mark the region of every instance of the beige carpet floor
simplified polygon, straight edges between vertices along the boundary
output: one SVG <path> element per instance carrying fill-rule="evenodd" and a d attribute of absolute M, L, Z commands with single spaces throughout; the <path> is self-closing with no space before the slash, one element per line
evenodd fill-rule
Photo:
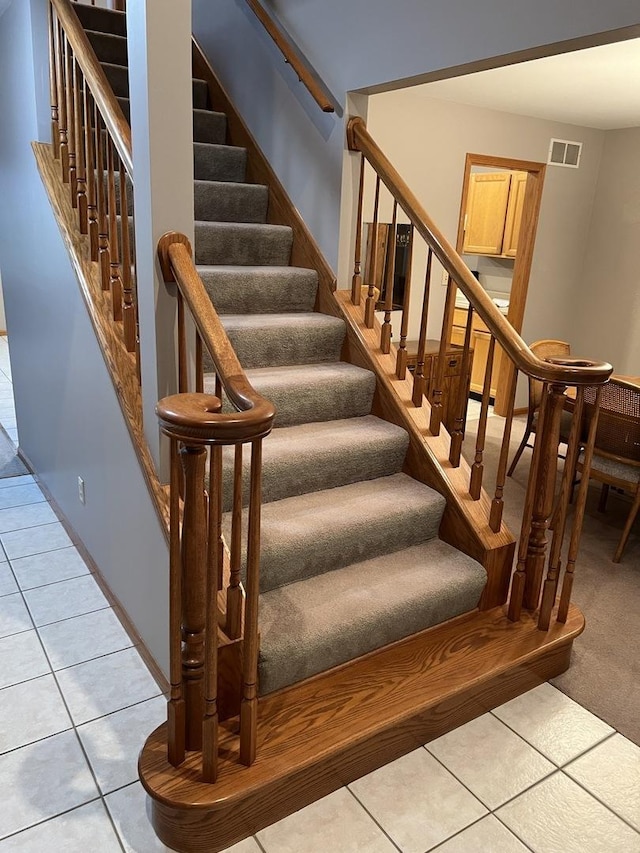
<path fill-rule="evenodd" d="M 574 642 L 572 663 L 568 671 L 553 681 L 556 687 L 640 745 L 640 519 L 635 525 L 620 564 L 613 564 L 612 557 L 630 507 L 630 498 L 610 492 L 606 512 L 599 513 L 597 506 L 601 487 L 594 481 L 590 486 L 573 591 L 573 600 L 586 616 L 586 631 Z M 507 478 L 505 489 L 505 520 L 514 534 L 519 536 L 531 451 L 526 449 L 512 478 Z M 494 415 L 488 421 L 486 453 L 485 487 L 494 484 L 504 420 Z M 467 459 L 472 458 L 477 425 L 476 421 L 468 424 L 464 450 Z M 510 461 L 522 436 L 524 417 L 514 420 Z"/>

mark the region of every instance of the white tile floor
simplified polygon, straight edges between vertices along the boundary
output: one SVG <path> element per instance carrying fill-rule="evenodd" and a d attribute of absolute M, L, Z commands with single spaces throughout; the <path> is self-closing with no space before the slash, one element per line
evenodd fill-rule
<path fill-rule="evenodd" d="M 0 853 L 73 853 L 130 851 L 148 853 L 167 849 L 155 839 L 147 818 L 145 796 L 136 775 L 136 756 L 146 735 L 164 718 L 164 698 L 64 530 L 45 513 L 46 501 L 31 476 L 0 479 Z M 415 751 L 269 827 L 230 849 L 235 853 L 489 853 L 640 853 L 640 749 L 547 683 Z M 0 340 L 0 408 L 11 387 L 4 341 Z"/>

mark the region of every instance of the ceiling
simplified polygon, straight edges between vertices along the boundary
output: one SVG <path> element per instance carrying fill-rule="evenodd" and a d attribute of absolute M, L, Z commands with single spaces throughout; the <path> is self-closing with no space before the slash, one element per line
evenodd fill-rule
<path fill-rule="evenodd" d="M 528 116 L 606 130 L 640 126 L 640 38 L 517 64 L 417 86 L 413 91 L 426 96 Z"/>

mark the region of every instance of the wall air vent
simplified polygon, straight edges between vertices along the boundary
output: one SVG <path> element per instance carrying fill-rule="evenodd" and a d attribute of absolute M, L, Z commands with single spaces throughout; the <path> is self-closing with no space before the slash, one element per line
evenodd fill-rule
<path fill-rule="evenodd" d="M 578 168 L 580 160 L 582 147 L 582 143 L 551 138 L 550 142 L 547 163 L 554 165 L 564 166 L 572 168 Z"/>

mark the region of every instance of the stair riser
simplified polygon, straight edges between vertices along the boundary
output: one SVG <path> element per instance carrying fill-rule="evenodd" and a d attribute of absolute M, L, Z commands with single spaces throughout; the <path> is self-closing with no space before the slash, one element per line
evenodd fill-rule
<path fill-rule="evenodd" d="M 309 364 L 335 361 L 339 359 L 344 337 L 344 330 L 336 327 L 329 332 L 322 328 L 315 329 L 308 331 L 303 328 L 288 330 L 286 336 L 271 333 L 267 329 L 263 334 L 254 330 L 228 330 L 227 333 L 241 363 L 245 369 L 258 368 L 268 366 L 282 366 L 300 364 Z M 208 365 L 207 370 L 213 370 L 213 365 Z"/>
<path fill-rule="evenodd" d="M 105 33 L 111 33 L 120 36 L 126 36 L 126 14 L 83 3 L 73 3 L 73 6 L 83 26 L 87 29 Z"/>
<path fill-rule="evenodd" d="M 308 492 L 329 489 L 359 481 L 388 476 L 401 470 L 406 453 L 408 441 L 396 436 L 384 437 L 379 440 L 358 446 L 336 447 L 324 445 L 313 450 L 309 448 L 294 449 L 291 455 L 280 454 L 276 458 L 270 457 L 267 446 L 268 438 L 264 442 L 262 481 L 262 498 L 265 503 Z M 231 510 L 233 467 L 233 449 L 225 449 L 223 456 L 224 511 Z M 250 453 L 245 453 L 243 473 L 243 497 L 246 506 L 248 499 Z"/>
<path fill-rule="evenodd" d="M 196 222 L 195 227 L 195 259 L 197 264 L 216 265 L 260 265 L 281 266 L 288 265 L 292 241 L 290 229 L 262 226 L 246 226 Z"/>
<path fill-rule="evenodd" d="M 341 569 L 353 563 L 371 559 L 377 555 L 390 554 L 422 543 L 437 536 L 443 507 L 435 506 L 396 507 L 395 511 L 370 513 L 363 519 L 353 512 L 353 524 L 327 530 L 322 539 L 322 561 L 318 560 L 317 550 L 319 538 L 314 540 L 301 532 L 296 540 L 284 538 L 282 534 L 283 521 L 273 529 L 265 512 L 261 534 L 260 589 L 262 593 L 324 573 Z M 230 542 L 231 517 L 228 513 L 223 519 L 223 533 Z M 244 579 L 246 566 L 246 547 L 242 549 L 242 570 Z M 243 520 L 244 530 L 249 520 L 245 510 Z"/>
<path fill-rule="evenodd" d="M 109 63 L 120 66 L 128 66 L 127 43 L 127 39 L 123 37 L 104 33 L 88 31 L 87 35 L 93 47 L 97 57 L 101 63 Z"/>
<path fill-rule="evenodd" d="M 196 181 L 194 188 L 194 196 L 195 216 L 196 220 L 207 220 L 221 222 L 232 222 L 265 223 L 267 217 L 268 195 L 268 188 L 265 186 L 224 182 L 206 182 Z"/>
<path fill-rule="evenodd" d="M 308 312 L 313 310 L 317 293 L 318 277 L 314 271 L 287 269 L 281 272 L 274 270 L 272 274 L 248 269 L 237 268 L 232 271 L 220 271 L 199 267 L 199 271 L 211 300 L 219 314 L 260 314 L 292 312 Z"/>
<path fill-rule="evenodd" d="M 195 180 L 244 182 L 246 170 L 246 150 L 241 148 L 212 144 L 207 145 L 201 144 L 194 144 L 194 176 Z"/>

